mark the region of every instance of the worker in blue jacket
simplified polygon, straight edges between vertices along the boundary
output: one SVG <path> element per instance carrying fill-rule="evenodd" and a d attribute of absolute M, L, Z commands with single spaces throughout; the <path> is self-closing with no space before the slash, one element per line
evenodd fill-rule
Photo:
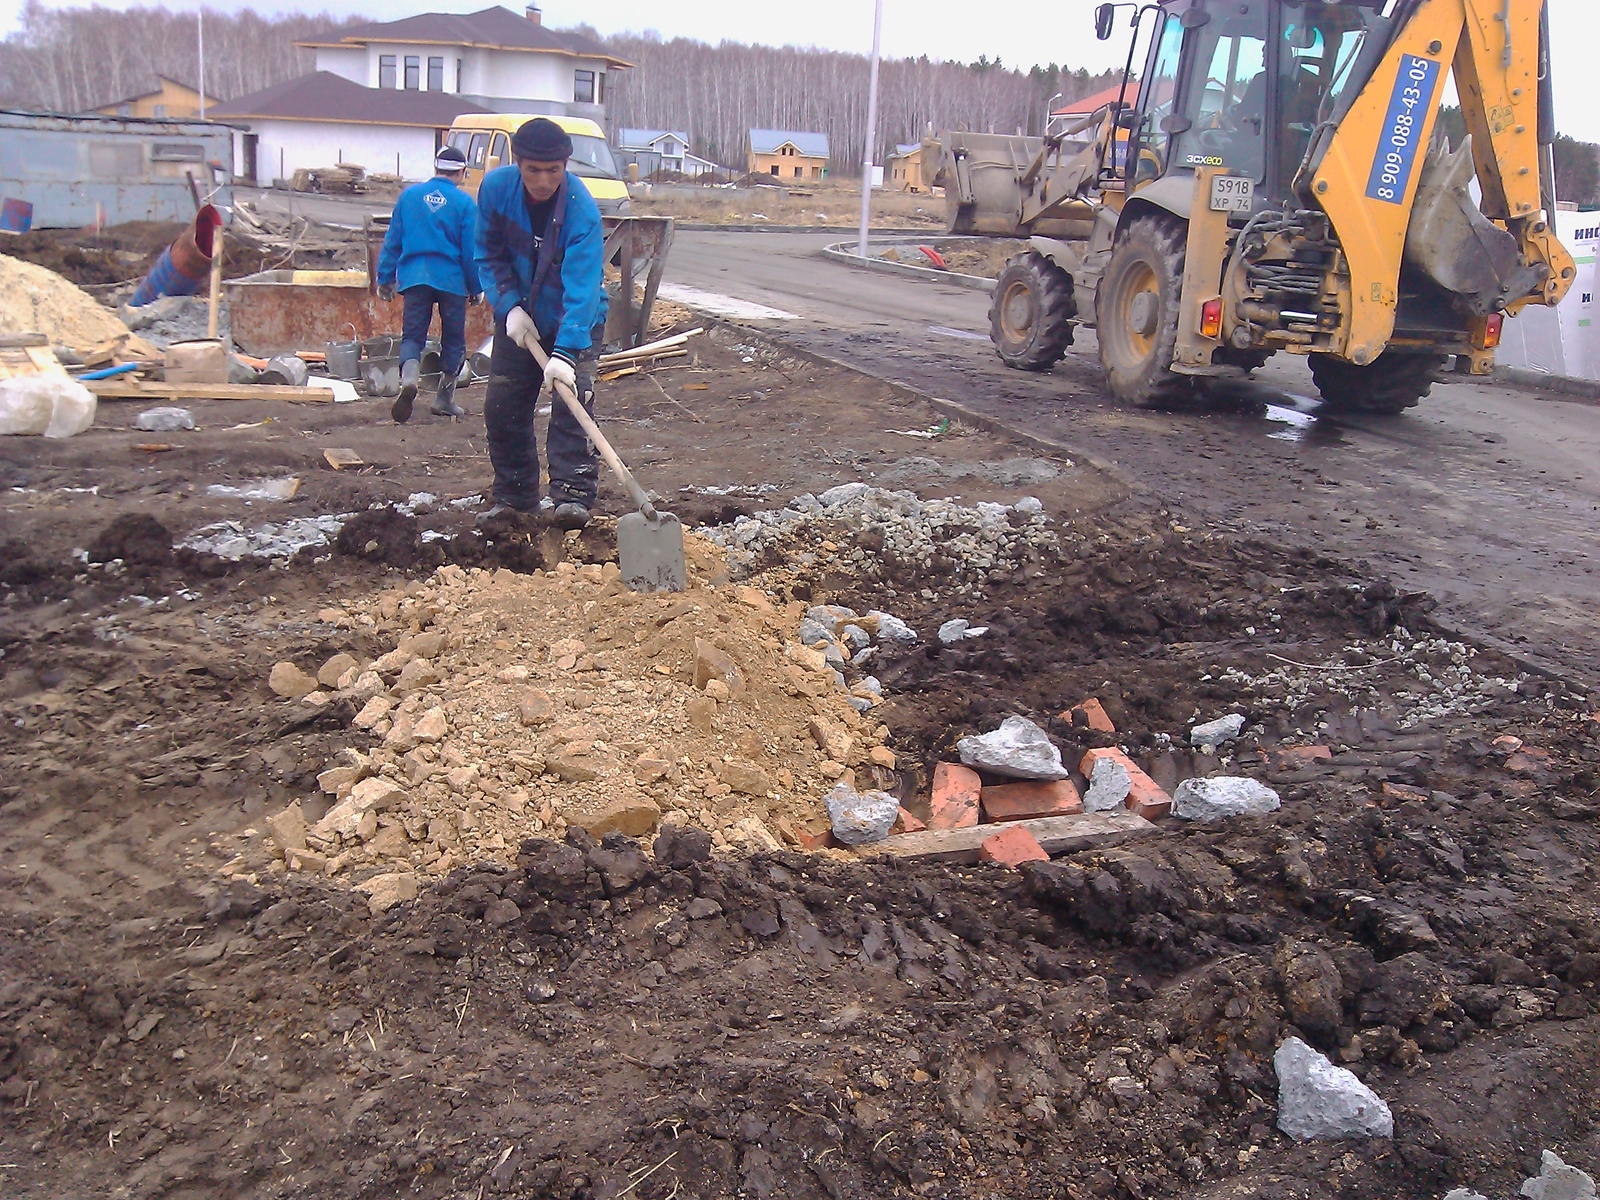
<path fill-rule="evenodd" d="M 478 209 L 472 198 L 457 185 L 467 163 L 461 151 L 446 145 L 435 155 L 435 178 L 404 189 L 395 205 L 378 263 L 379 296 L 391 302 L 398 290 L 404 298 L 400 393 L 392 408 L 392 419 L 402 424 L 410 418 L 420 379 L 420 360 L 436 307 L 440 318 L 440 380 L 431 411 L 438 416 L 459 417 L 465 413 L 454 401 L 454 391 L 466 350 L 465 323 L 467 305 L 483 298 L 474 257 Z"/>
<path fill-rule="evenodd" d="M 541 395 L 552 397 L 546 449 L 554 523 L 569 529 L 586 526 L 597 496 L 598 468 L 595 450 L 568 409 L 552 392 L 557 381 L 573 388 L 588 411 L 593 412 L 593 376 L 608 309 L 603 277 L 603 235 L 598 208 L 581 180 L 565 168 L 573 149 L 569 135 L 547 117 L 524 122 L 510 142 L 515 165 L 491 170 L 480 183 L 477 251 L 478 279 L 495 312 L 496 326 L 485 405 L 488 446 L 494 472 L 493 505 L 488 514 L 537 511 L 540 503 L 540 478 L 534 419 Z M 543 371 L 526 346 L 537 338 L 548 356 L 548 369 Z"/>

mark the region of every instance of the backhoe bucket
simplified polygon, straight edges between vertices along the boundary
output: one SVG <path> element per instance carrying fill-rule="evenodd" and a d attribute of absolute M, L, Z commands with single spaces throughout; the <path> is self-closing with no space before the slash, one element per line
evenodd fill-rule
<path fill-rule="evenodd" d="M 1435 142 L 1423 167 L 1405 243 L 1405 260 L 1447 290 L 1461 297 L 1472 311 L 1481 316 L 1501 310 L 1505 305 L 1539 288 L 1547 273 L 1543 264 L 1528 265 L 1522 260 L 1515 237 L 1483 216 L 1468 189 L 1476 174 L 1470 136 L 1452 153 L 1443 141 Z"/>

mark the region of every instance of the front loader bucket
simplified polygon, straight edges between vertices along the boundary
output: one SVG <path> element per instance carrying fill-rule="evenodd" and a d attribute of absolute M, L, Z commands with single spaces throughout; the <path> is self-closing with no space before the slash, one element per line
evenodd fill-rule
<path fill-rule="evenodd" d="M 1066 141 L 1041 162 L 1046 140 L 1036 137 L 946 131 L 923 142 L 924 161 L 937 164 L 931 183 L 944 189 L 951 233 L 1017 237 L 1035 234 L 1063 238 L 1086 238 L 1091 224 L 1081 203 L 1070 214 L 1051 204 L 1055 210 L 1040 220 L 1039 185 L 1062 162 L 1078 163 L 1076 157 L 1093 150 L 1093 141 Z M 1076 168 L 1070 186 L 1063 189 L 1058 181 L 1054 186 L 1064 200 L 1075 196 L 1081 184 L 1094 176 L 1091 153 L 1084 161 L 1092 165 Z"/>

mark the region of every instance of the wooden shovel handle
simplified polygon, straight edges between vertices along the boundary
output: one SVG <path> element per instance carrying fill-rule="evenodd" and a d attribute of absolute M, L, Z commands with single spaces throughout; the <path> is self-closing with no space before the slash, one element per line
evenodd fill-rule
<path fill-rule="evenodd" d="M 630 471 L 617 454 L 574 392 L 564 384 L 552 384 L 552 391 L 560 394 L 561 399 L 596 447 L 607 464 L 618 477 L 643 515 L 654 524 L 659 518 L 653 505 Z M 536 337 L 529 337 L 520 343 L 535 359 L 543 371 L 548 365 L 548 357 Z"/>

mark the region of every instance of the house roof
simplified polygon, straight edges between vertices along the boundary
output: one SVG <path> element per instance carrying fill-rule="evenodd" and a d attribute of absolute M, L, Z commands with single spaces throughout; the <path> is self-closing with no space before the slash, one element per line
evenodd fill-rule
<path fill-rule="evenodd" d="M 686 146 L 689 142 L 688 133 L 672 130 L 638 129 L 623 128 L 618 131 L 618 147 L 628 149 L 646 149 L 651 147 L 658 141 L 669 136 L 676 138 Z"/>
<path fill-rule="evenodd" d="M 830 153 L 826 134 L 819 133 L 751 128 L 749 134 L 752 153 L 769 154 L 776 152 L 785 143 L 792 144 L 799 153 L 805 156 L 827 158 Z"/>
<path fill-rule="evenodd" d="M 198 95 L 198 89 L 189 82 L 158 73 L 154 77 L 154 85 L 142 91 L 115 99 L 96 107 L 104 108 L 132 102 L 162 94 L 164 90 L 163 83 L 169 83 Z M 214 100 L 209 94 L 206 98 L 209 106 Z"/>
<path fill-rule="evenodd" d="M 1123 86 L 1119 83 L 1096 93 L 1068 103 L 1052 111 L 1052 116 L 1088 116 L 1103 106 L 1116 102 Z M 1125 103 L 1131 104 L 1137 101 L 1139 85 L 1137 80 L 1129 79 Z"/>
<path fill-rule="evenodd" d="M 333 48 L 379 42 L 456 45 L 505 50 L 543 52 L 605 59 L 614 67 L 630 67 L 635 65 L 614 55 L 601 44 L 581 34 L 553 29 L 499 5 L 471 13 L 423 13 L 393 21 L 336 28 L 296 43 L 305 48 Z"/>
<path fill-rule="evenodd" d="M 216 119 L 245 118 L 312 121 L 418 127 L 446 128 L 461 114 L 493 111 L 454 94 L 430 91 L 367 88 L 330 72 L 318 71 L 208 109 L 208 116 Z"/>
<path fill-rule="evenodd" d="M 919 141 L 912 143 L 900 143 L 896 144 L 894 157 L 908 156 L 920 150 L 922 145 Z"/>

